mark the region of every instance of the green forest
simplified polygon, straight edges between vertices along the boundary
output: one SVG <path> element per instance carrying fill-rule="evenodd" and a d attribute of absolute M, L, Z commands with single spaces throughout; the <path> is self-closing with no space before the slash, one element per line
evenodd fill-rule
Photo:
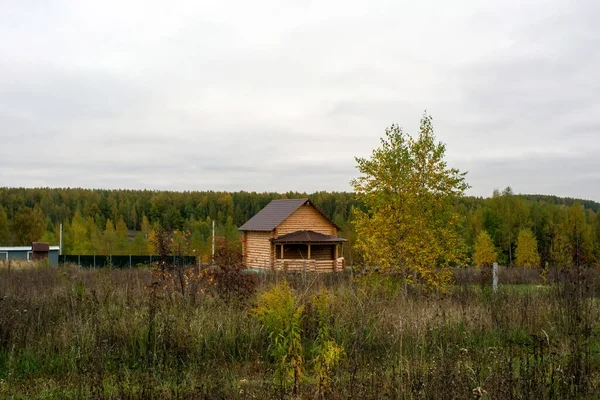
<path fill-rule="evenodd" d="M 209 258 L 212 220 L 216 222 L 216 235 L 234 243 L 239 238 L 238 227 L 250 218 L 273 199 L 307 197 L 341 228 L 340 235 L 349 239 L 351 246 L 356 236 L 352 225 L 353 208 L 365 209 L 352 192 L 318 192 L 310 194 L 294 192 L 276 193 L 193 191 L 178 192 L 139 190 L 103 190 L 72 188 L 0 188 L 0 245 L 27 245 L 38 240 L 59 244 L 59 224 L 63 224 L 64 254 L 130 254 L 143 255 L 152 253 L 152 232 L 159 226 L 172 230 L 184 239 L 186 253 L 199 255 L 204 259 Z M 528 195 L 514 194 L 510 187 L 492 192 L 491 197 L 457 197 L 454 202 L 457 212 L 462 218 L 460 228 L 463 244 L 464 264 L 471 265 L 478 235 L 485 230 L 490 237 L 501 265 L 515 265 L 515 253 L 521 232 L 531 232 L 536 239 L 540 265 L 565 265 L 571 263 L 597 264 L 600 259 L 600 202 L 542 195 Z M 348 245 L 343 252 L 350 265 L 361 265 L 361 254 Z"/>

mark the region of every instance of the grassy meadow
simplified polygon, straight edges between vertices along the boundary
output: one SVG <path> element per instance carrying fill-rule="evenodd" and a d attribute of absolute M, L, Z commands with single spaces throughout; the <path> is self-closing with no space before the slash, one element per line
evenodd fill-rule
<path fill-rule="evenodd" d="M 457 283 L 443 294 L 404 286 L 393 277 L 334 275 L 260 275 L 221 291 L 215 289 L 220 277 L 185 268 L 169 273 L 143 268 L 90 270 L 71 267 L 4 268 L 0 268 L 0 399 L 81 399 L 262 399 L 273 398 L 390 399 L 542 399 L 599 398 L 600 386 L 600 280 L 594 271 L 579 269 L 566 272 L 550 271 L 544 284 L 536 271 L 502 270 L 500 290 L 494 294 L 489 286 L 479 284 L 480 271 L 468 270 L 456 272 Z"/>

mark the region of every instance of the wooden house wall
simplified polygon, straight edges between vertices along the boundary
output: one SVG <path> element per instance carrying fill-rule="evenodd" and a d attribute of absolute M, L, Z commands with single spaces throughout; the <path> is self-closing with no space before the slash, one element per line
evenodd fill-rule
<path fill-rule="evenodd" d="M 306 260 L 280 259 L 275 262 L 275 270 L 295 271 L 302 272 L 300 271 L 313 272 L 322 272 L 326 273 L 342 271 L 342 262 L 339 260 L 313 260 L 315 259 Z"/>
<path fill-rule="evenodd" d="M 334 245 L 311 245 L 311 258 L 318 260 L 332 260 L 334 257 Z"/>
<path fill-rule="evenodd" d="M 284 259 L 304 259 L 308 258 L 308 246 L 304 244 L 291 244 L 289 245 L 284 245 Z M 282 246 L 275 246 L 280 250 Z M 279 253 L 279 259 L 281 256 Z"/>
<path fill-rule="evenodd" d="M 301 230 L 310 230 L 324 234 L 336 236 L 337 234 L 337 230 L 335 226 L 315 209 L 312 205 L 304 205 L 300 207 L 280 224 L 275 231 L 276 237 Z"/>
<path fill-rule="evenodd" d="M 244 234 L 245 239 L 243 252 L 245 265 L 250 268 L 270 268 L 273 264 L 273 246 L 269 239 L 273 237 L 273 232 L 266 232 L 246 231 Z"/>

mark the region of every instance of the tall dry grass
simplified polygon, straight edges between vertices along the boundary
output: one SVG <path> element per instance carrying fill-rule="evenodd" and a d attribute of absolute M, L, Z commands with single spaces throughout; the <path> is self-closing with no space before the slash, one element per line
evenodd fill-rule
<path fill-rule="evenodd" d="M 600 390 L 600 308 L 597 276 L 585 271 L 555 274 L 552 285 L 505 285 L 495 294 L 487 286 L 459 284 L 447 293 L 433 293 L 407 288 L 392 278 L 369 276 L 353 279 L 346 275 L 261 275 L 256 294 L 247 300 L 227 301 L 207 292 L 185 293 L 168 289 L 166 284 L 157 285 L 149 269 L 113 270 L 87 270 L 70 267 L 0 271 L 0 398 L 116 398 L 204 398 L 209 399 L 288 398 L 294 392 L 301 398 L 428 399 L 451 398 L 537 399 L 596 398 Z M 303 309 L 299 330 L 304 362 L 292 389 L 277 384 L 271 332 L 256 315 L 257 297 L 286 278 L 298 305 Z M 328 339 L 338 344 L 343 351 L 327 377 L 328 390 L 320 390 L 323 378 L 312 355 L 322 329 L 324 315 L 313 299 L 318 295 L 327 294 Z"/>

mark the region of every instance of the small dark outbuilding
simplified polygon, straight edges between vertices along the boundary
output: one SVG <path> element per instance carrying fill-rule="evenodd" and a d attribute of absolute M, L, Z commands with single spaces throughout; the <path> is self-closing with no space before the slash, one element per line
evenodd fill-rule
<path fill-rule="evenodd" d="M 42 260 L 48 258 L 50 247 L 49 243 L 45 242 L 33 242 L 32 245 L 32 251 L 31 260 Z"/>

